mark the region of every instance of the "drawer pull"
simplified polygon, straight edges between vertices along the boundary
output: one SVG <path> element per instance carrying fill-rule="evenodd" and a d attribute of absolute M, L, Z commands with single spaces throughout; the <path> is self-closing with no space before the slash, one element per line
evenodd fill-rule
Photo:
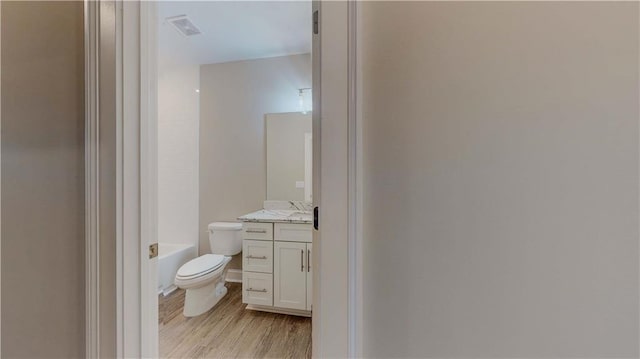
<path fill-rule="evenodd" d="M 265 293 L 268 291 L 265 289 L 257 289 L 249 288 L 247 289 L 246 290 L 246 291 L 251 292 L 256 292 Z"/>
<path fill-rule="evenodd" d="M 268 232 L 265 230 L 251 230 L 247 229 L 246 232 L 247 233 L 254 233 L 265 234 Z"/>
<path fill-rule="evenodd" d="M 257 256 L 249 255 L 247 256 L 246 257 L 246 258 L 251 259 L 267 259 L 267 256 Z"/>

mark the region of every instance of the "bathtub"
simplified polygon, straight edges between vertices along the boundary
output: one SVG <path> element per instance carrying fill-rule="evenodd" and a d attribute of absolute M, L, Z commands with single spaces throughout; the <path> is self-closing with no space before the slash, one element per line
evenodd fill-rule
<path fill-rule="evenodd" d="M 174 279 L 179 268 L 188 261 L 197 257 L 197 251 L 195 245 L 183 244 L 159 243 L 158 264 L 158 293 L 166 296 L 178 288 L 174 284 Z"/>

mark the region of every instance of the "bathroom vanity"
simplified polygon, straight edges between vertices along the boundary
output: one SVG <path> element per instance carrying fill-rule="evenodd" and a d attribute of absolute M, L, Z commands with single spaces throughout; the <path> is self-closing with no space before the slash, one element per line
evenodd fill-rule
<path fill-rule="evenodd" d="M 312 123 L 310 113 L 265 114 L 266 168 L 266 200 L 263 204 L 264 209 L 241 216 L 237 219 L 243 222 L 242 229 L 242 267 L 243 303 L 247 304 L 248 309 L 311 317 L 312 305 L 312 221 L 311 207 L 312 197 Z"/>
<path fill-rule="evenodd" d="M 311 316 L 312 304 L 312 218 L 310 213 L 296 210 L 269 210 L 265 209 L 239 217 L 243 224 L 242 234 L 243 240 L 243 303 L 247 303 L 247 309 L 257 310 L 303 316 Z"/>

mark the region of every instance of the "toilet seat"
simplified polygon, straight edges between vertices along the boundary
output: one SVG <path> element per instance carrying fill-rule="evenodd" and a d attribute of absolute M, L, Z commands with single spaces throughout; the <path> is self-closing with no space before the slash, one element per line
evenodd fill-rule
<path fill-rule="evenodd" d="M 216 264 L 217 260 L 214 261 L 215 258 L 208 257 L 208 259 L 202 259 L 189 267 L 196 268 L 191 271 L 191 273 L 195 272 L 199 269 L 204 270 L 197 274 L 185 277 L 177 275 L 174 279 L 174 283 L 177 287 L 188 290 L 198 288 L 209 285 L 214 285 L 218 281 L 222 281 L 224 284 L 224 275 L 227 269 L 227 264 L 232 258 L 228 256 L 216 255 L 204 255 L 207 256 L 218 256 L 222 258 L 222 263 Z M 206 269 L 206 264 L 208 262 L 210 267 L 211 266 L 216 263 L 215 267 Z M 188 274 L 190 272 L 185 269 L 181 274 Z M 199 259 L 199 257 L 191 261 Z M 200 267 L 197 266 L 199 262 Z"/>
<path fill-rule="evenodd" d="M 225 256 L 217 254 L 205 254 L 186 263 L 180 267 L 176 275 L 176 279 L 186 280 L 201 277 L 221 267 L 225 262 Z"/>

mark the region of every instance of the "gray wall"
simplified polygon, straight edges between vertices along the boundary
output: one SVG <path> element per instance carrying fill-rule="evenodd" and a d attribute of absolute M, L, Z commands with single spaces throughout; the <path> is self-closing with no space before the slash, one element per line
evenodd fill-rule
<path fill-rule="evenodd" d="M 265 129 L 264 115 L 268 113 L 293 112 L 299 110 L 298 89 L 311 87 L 311 55 L 303 54 L 254 60 L 205 65 L 200 68 L 200 164 L 199 168 L 200 188 L 200 254 L 211 253 L 206 231 L 208 223 L 215 221 L 235 221 L 238 216 L 260 209 L 266 197 Z"/>
<path fill-rule="evenodd" d="M 83 2 L 1 2 L 1 57 L 2 193 L 1 205 L 2 271 L 2 358 L 84 358 L 84 131 Z"/>
<path fill-rule="evenodd" d="M 364 353 L 370 357 L 495 358 L 638 357 L 638 212 L 638 43 L 638 3 L 521 2 L 363 2 L 362 23 L 364 182 Z"/>

